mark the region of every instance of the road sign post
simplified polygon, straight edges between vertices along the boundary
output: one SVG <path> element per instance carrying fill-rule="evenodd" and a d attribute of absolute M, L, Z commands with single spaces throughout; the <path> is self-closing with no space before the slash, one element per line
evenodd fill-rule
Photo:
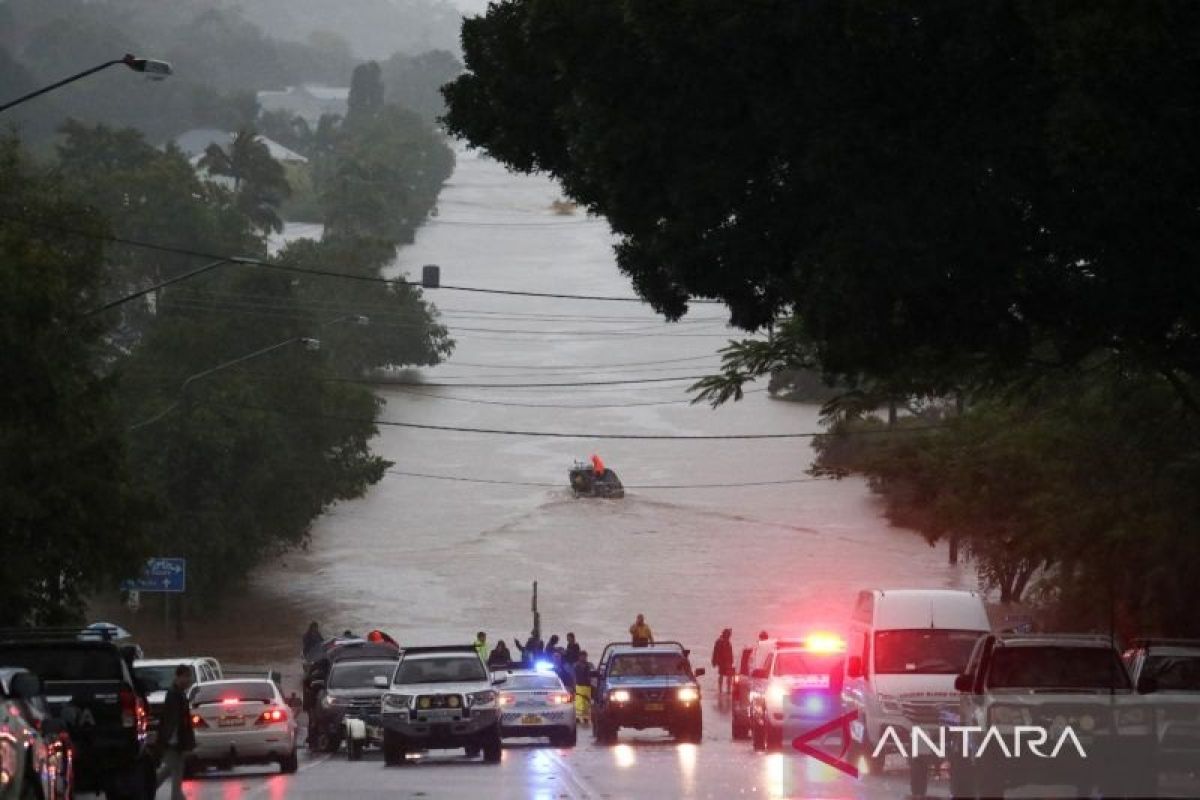
<path fill-rule="evenodd" d="M 157 557 L 148 559 L 139 578 L 122 583 L 122 588 L 128 591 L 183 594 L 186 590 L 186 558 Z"/>

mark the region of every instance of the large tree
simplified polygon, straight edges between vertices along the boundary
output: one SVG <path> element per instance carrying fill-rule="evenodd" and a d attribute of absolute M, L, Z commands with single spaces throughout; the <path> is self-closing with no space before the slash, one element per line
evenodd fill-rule
<path fill-rule="evenodd" d="M 106 331 L 102 319 L 85 315 L 97 302 L 104 277 L 101 248 L 95 241 L 64 237 L 39 225 L 65 225 L 100 234 L 105 231 L 91 210 L 79 204 L 59 181 L 32 166 L 12 138 L 0 140 L 0 185 L 4 185 L 4 217 L 0 219 L 0 374 L 4 386 L 0 399 L 0 626 L 28 623 L 60 624 L 79 619 L 86 594 L 104 588 L 115 592 L 121 579 L 136 575 L 147 552 L 146 523 L 151 509 L 130 479 L 122 426 L 114 406 L 114 382 L 103 374 Z"/>
<path fill-rule="evenodd" d="M 682 315 L 691 296 L 725 299 L 737 324 L 755 330 L 793 314 L 821 367 L 830 373 L 928 385 L 932 390 L 1078 362 L 1100 348 L 1160 373 L 1194 407 L 1193 383 L 1200 374 L 1200 245 L 1199 72 L 1192 57 L 1200 28 L 1200 5 L 1186 1 L 1045 3 L 1036 0 L 740 2 L 511 0 L 463 24 L 466 73 L 448 87 L 448 127 L 516 169 L 545 171 L 560 179 L 570 196 L 606 216 L 619 236 L 618 262 L 640 292 L 670 317 Z"/>

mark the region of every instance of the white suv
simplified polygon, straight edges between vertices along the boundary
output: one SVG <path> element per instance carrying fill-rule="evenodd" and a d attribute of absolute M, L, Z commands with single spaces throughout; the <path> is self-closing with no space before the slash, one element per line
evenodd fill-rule
<path fill-rule="evenodd" d="M 482 753 L 485 763 L 499 763 L 501 756 L 501 733 L 497 686 L 505 682 L 504 678 L 493 679 L 487 667 L 472 645 L 435 647 L 410 647 L 405 649 L 390 682 L 381 676 L 376 683 L 387 690 L 382 699 L 383 750 L 386 765 L 402 765 L 408 751 L 463 748 L 472 757 Z"/>

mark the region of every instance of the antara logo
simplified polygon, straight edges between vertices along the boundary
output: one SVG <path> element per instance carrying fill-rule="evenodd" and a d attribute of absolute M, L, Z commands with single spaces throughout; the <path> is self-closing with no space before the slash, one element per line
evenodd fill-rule
<path fill-rule="evenodd" d="M 1048 752 L 1042 751 L 1053 738 L 1049 729 L 1039 726 L 1018 726 L 1011 727 L 1011 734 L 1003 734 L 999 728 L 992 726 L 985 728 L 977 726 L 948 726 L 935 728 L 937 739 L 933 738 L 926 729 L 914 728 L 908 732 L 909 738 L 907 750 L 903 735 L 891 726 L 886 726 L 873 753 L 873 758 L 887 752 L 889 743 L 904 758 L 928 755 L 945 759 L 947 748 L 947 734 L 960 736 L 958 753 L 971 753 L 971 741 L 980 741 L 973 753 L 975 758 L 981 758 L 991 747 L 1008 759 L 1020 758 L 1025 751 L 1038 758 L 1056 758 L 1066 745 L 1072 746 L 1080 758 L 1088 758 L 1081 743 L 1071 726 L 1064 726 L 1057 735 L 1053 748 Z M 982 734 L 982 741 L 972 739 L 973 735 Z"/>

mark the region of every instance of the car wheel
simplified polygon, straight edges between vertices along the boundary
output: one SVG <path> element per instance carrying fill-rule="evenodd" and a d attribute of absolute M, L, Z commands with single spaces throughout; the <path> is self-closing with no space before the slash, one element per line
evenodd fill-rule
<path fill-rule="evenodd" d="M 361 740 L 347 739 L 347 761 L 358 761 L 362 759 L 364 745 Z"/>
<path fill-rule="evenodd" d="M 285 774 L 293 774 L 297 772 L 299 767 L 298 760 L 298 753 L 294 748 L 289 755 L 280 760 L 280 764 L 281 772 Z"/>
<path fill-rule="evenodd" d="M 782 727 L 777 727 L 773 726 L 768 723 L 764 723 L 766 745 L 766 749 L 771 752 L 778 752 L 782 750 L 783 742 L 783 734 Z"/>
<path fill-rule="evenodd" d="M 745 723 L 740 721 L 739 717 L 736 712 L 732 716 L 731 731 L 732 739 L 736 741 L 744 741 L 750 737 L 750 732 L 749 728 Z"/>
<path fill-rule="evenodd" d="M 492 764 L 496 764 L 501 761 L 502 747 L 500 734 L 497 728 L 494 733 L 483 743 L 482 747 L 484 763 Z"/>
<path fill-rule="evenodd" d="M 557 747 L 566 747 L 568 748 L 577 746 L 577 733 L 575 729 L 571 728 L 555 735 L 551 737 L 551 744 Z"/>
<path fill-rule="evenodd" d="M 398 735 L 389 730 L 385 730 L 383 740 L 384 761 L 386 766 L 399 766 L 404 764 L 405 760 L 405 749 L 403 741 Z"/>
<path fill-rule="evenodd" d="M 923 756 L 909 759 L 908 765 L 909 769 L 910 790 L 911 796 L 915 800 L 920 800 L 927 796 L 929 773 L 932 763 L 932 759 Z"/>
<path fill-rule="evenodd" d="M 481 747 L 477 745 L 474 745 L 465 747 L 465 753 L 468 758 L 474 758 L 479 757 L 482 751 Z"/>
<path fill-rule="evenodd" d="M 756 751 L 766 751 L 766 737 L 762 725 L 751 721 L 751 734 L 753 749 Z"/>
<path fill-rule="evenodd" d="M 973 800 L 976 796 L 976 790 L 974 772 L 974 766 L 969 760 L 960 757 L 950 760 L 950 793 L 952 800 Z"/>
<path fill-rule="evenodd" d="M 868 741 L 857 743 L 852 741 L 851 752 L 854 758 L 853 759 L 856 764 L 861 760 L 865 762 L 868 774 L 875 775 L 883 775 L 886 765 L 886 759 L 885 755 L 873 756 L 874 746 Z"/>

